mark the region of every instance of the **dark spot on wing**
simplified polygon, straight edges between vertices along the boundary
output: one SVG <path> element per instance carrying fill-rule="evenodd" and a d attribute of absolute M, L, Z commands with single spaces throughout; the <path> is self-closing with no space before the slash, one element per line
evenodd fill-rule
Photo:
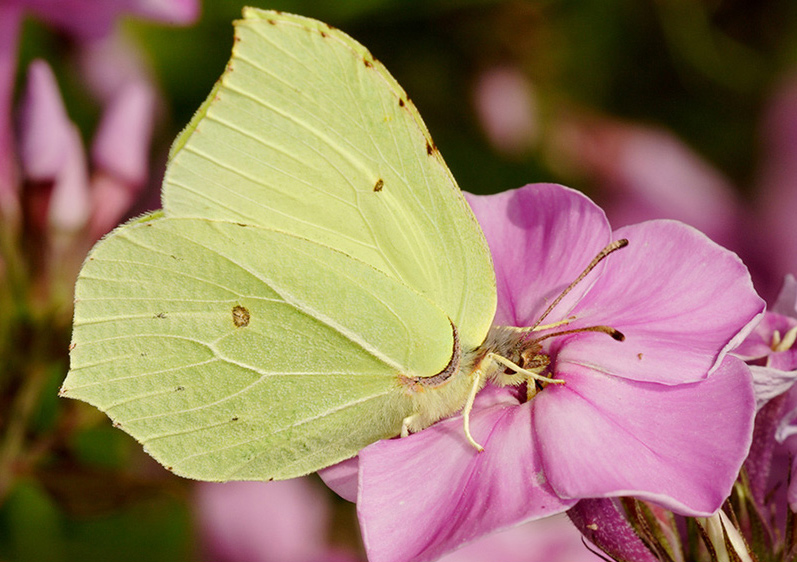
<path fill-rule="evenodd" d="M 182 385 L 178 385 L 180 386 L 177 386 L 175 390 L 178 391 L 183 391 L 185 389 Z"/>
<path fill-rule="evenodd" d="M 328 36 L 328 35 L 325 31 L 321 30 L 320 33 L 320 34 L 322 37 L 323 38 L 327 38 Z"/>
<path fill-rule="evenodd" d="M 167 317 L 166 313 L 162 312 L 160 312 L 155 315 L 155 318 L 162 319 L 166 319 Z"/>
<path fill-rule="evenodd" d="M 405 103 L 404 99 L 400 98 L 399 99 L 399 106 L 401 107 L 405 107 Z"/>
<path fill-rule="evenodd" d="M 237 421 L 239 420 L 238 416 L 235 416 L 231 418 L 231 421 Z"/>
<path fill-rule="evenodd" d="M 384 182 L 381 178 L 379 179 L 378 179 L 374 186 L 373 190 L 374 192 L 378 192 L 382 190 L 384 186 Z"/>
<path fill-rule="evenodd" d="M 247 308 L 240 305 L 236 305 L 232 310 L 232 319 L 235 326 L 239 328 L 248 326 L 250 319 L 250 313 Z"/>
<path fill-rule="evenodd" d="M 365 65 L 367 68 L 371 68 L 373 67 L 373 63 L 369 60 L 365 58 L 363 58 L 363 61 Z"/>
<path fill-rule="evenodd" d="M 272 19 L 267 19 L 268 23 L 272 25 L 276 25 L 276 20 Z"/>
<path fill-rule="evenodd" d="M 426 147 L 427 155 L 431 156 L 433 153 L 437 152 L 437 148 L 431 141 L 427 140 Z"/>

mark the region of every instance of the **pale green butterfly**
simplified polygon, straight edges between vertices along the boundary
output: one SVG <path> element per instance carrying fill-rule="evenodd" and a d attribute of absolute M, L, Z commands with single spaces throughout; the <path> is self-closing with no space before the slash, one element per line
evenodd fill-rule
<path fill-rule="evenodd" d="M 495 280 L 489 250 L 479 226 L 406 93 L 364 47 L 340 31 L 308 18 L 248 8 L 236 24 L 235 45 L 226 71 L 172 149 L 163 186 L 163 211 L 137 219 L 115 230 L 92 249 L 77 280 L 71 368 L 60 393 L 95 405 L 142 443 L 152 456 L 179 475 L 203 480 L 284 479 L 312 472 L 350 457 L 377 440 L 424 427 L 464 407 L 468 439 L 467 412 L 487 372 L 474 366 L 476 351 L 488 335 L 496 307 Z M 493 369 L 523 370 L 501 356 Z"/>

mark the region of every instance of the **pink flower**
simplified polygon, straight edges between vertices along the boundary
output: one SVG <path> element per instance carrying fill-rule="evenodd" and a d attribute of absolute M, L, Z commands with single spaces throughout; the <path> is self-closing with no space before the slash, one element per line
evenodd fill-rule
<path fill-rule="evenodd" d="M 211 559 L 217 562 L 351 562 L 357 559 L 354 555 L 332 549 L 327 540 L 331 514 L 323 489 L 306 478 L 275 482 L 198 483 L 196 487 L 195 501 L 202 542 Z"/>
<path fill-rule="evenodd" d="M 797 372 L 797 281 L 789 274 L 776 302 L 749 336 L 733 353 L 749 362 L 753 378 L 758 412 L 754 441 L 746 465 L 754 496 L 762 506 L 768 490 L 773 458 L 790 456 L 793 460 L 797 454 Z M 788 486 L 787 500 L 793 511 L 797 511 L 797 462 L 792 462 L 790 482 Z"/>
<path fill-rule="evenodd" d="M 599 562 L 600 558 L 585 547 L 578 530 L 563 514 L 535 521 L 496 533 L 483 538 L 441 558 L 438 562 L 482 562 L 489 561 L 512 562 Z"/>
<path fill-rule="evenodd" d="M 754 199 L 744 204 L 736 194 L 732 183 L 676 136 L 664 130 L 609 119 L 572 115 L 557 124 L 552 154 L 559 161 L 566 161 L 588 176 L 601 190 L 601 202 L 614 224 L 629 224 L 657 218 L 670 218 L 682 221 L 701 230 L 715 241 L 739 253 L 750 268 L 757 290 L 768 299 L 776 294 L 784 275 L 797 272 L 797 169 L 797 77 L 793 76 L 784 80 L 775 91 L 761 120 L 762 154 L 760 170 L 754 182 Z"/>
<path fill-rule="evenodd" d="M 607 325 L 625 334 L 621 343 L 603 333 L 579 332 L 540 341 L 541 353 L 550 358 L 549 375 L 566 382 L 546 386 L 530 400 L 517 388 L 486 387 L 477 398 L 471 418 L 472 435 L 486 449 L 480 454 L 464 441 L 460 418 L 450 418 L 407 438 L 379 442 L 360 451 L 357 494 L 358 514 L 370 562 L 429 561 L 490 531 L 564 511 L 583 498 L 636 496 L 688 516 L 713 514 L 728 494 L 750 444 L 755 406 L 748 367 L 727 353 L 748 335 L 765 308 L 739 259 L 690 227 L 670 221 L 653 221 L 612 231 L 602 211 L 582 194 L 560 186 L 540 184 L 492 196 L 468 198 L 492 248 L 499 297 L 495 325 L 532 326 L 549 304 L 609 242 L 625 238 L 630 243 L 604 260 L 553 309 L 543 323 L 567 322 L 566 330 Z M 332 481 L 339 473 L 343 467 L 322 475 Z M 564 328 L 560 326 L 539 333 L 544 335 Z"/>
<path fill-rule="evenodd" d="M 110 33 L 117 19 L 124 14 L 130 14 L 147 19 L 175 25 L 186 25 L 194 22 L 199 16 L 199 0 L 10 0 L 10 3 L 21 5 L 35 13 L 41 19 L 73 35 L 86 39 L 94 39 Z"/>

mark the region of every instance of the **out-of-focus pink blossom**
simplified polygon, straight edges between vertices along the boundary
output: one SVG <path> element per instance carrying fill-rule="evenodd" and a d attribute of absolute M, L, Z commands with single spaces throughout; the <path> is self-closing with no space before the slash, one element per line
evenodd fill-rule
<path fill-rule="evenodd" d="M 76 62 L 83 82 L 92 95 L 103 104 L 111 103 L 113 99 L 131 83 L 154 83 L 154 78 L 142 53 L 126 34 L 114 33 L 95 40 L 78 43 L 75 53 Z"/>
<path fill-rule="evenodd" d="M 553 140 L 558 158 L 565 158 L 582 173 L 594 179 L 602 190 L 601 201 L 612 223 L 621 226 L 658 218 L 668 218 L 681 221 L 696 227 L 718 243 L 727 247 L 738 246 L 739 204 L 727 179 L 668 131 L 623 123 L 596 117 L 578 117 L 574 115 L 558 124 Z"/>
<path fill-rule="evenodd" d="M 196 487 L 196 509 L 203 547 L 215 562 L 351 562 L 357 559 L 354 555 L 330 547 L 328 540 L 330 513 L 324 491 L 305 478 L 284 481 L 257 482 L 200 483 Z"/>
<path fill-rule="evenodd" d="M 96 238 L 108 231 L 120 220 L 139 194 L 147 179 L 149 168 L 149 149 L 156 108 L 156 97 L 151 85 L 145 82 L 131 82 L 118 92 L 107 107 L 92 144 L 92 161 L 95 171 L 92 183 L 93 213 L 91 219 L 91 235 Z"/>
<path fill-rule="evenodd" d="M 26 89 L 20 111 L 20 155 L 24 174 L 27 181 L 45 185 L 48 192 L 47 207 L 48 226 L 58 231 L 72 232 L 81 229 L 86 224 L 90 211 L 88 177 L 82 141 L 76 127 L 67 116 L 55 78 L 49 66 L 44 61 L 38 60 L 30 64 Z"/>
<path fill-rule="evenodd" d="M 586 548 L 581 539 L 581 535 L 565 515 L 560 514 L 498 532 L 483 538 L 439 559 L 439 562 L 485 562 L 489 561 L 512 562 L 599 562 L 600 558 Z"/>
<path fill-rule="evenodd" d="M 556 125 L 552 151 L 553 160 L 578 170 L 592 179 L 601 190 L 600 198 L 613 222 L 624 224 L 659 218 L 674 218 L 696 227 L 721 244 L 738 252 L 749 266 L 759 293 L 768 299 L 776 293 L 781 281 L 786 274 L 797 272 L 797 132 L 797 78 L 787 78 L 776 90 L 762 118 L 762 150 L 760 171 L 754 185 L 755 201 L 745 204 L 737 197 L 733 185 L 692 150 L 670 133 L 646 126 L 623 123 L 606 118 L 586 117 L 571 114 Z"/>
<path fill-rule="evenodd" d="M 37 17 L 71 34 L 84 39 L 92 39 L 106 35 L 112 31 L 115 21 L 122 15 L 129 14 L 167 24 L 184 25 L 194 22 L 199 15 L 199 0 L 6 0 L 21 5 L 35 13 Z"/>
<path fill-rule="evenodd" d="M 532 148 L 537 139 L 538 131 L 536 100 L 532 86 L 529 81 L 518 69 L 510 67 L 488 69 L 480 74 L 474 88 L 474 103 L 477 114 L 489 140 L 497 149 L 510 155 L 522 155 Z"/>
<path fill-rule="evenodd" d="M 740 360 L 726 355 L 752 330 L 764 308 L 740 259 L 690 227 L 670 221 L 654 221 L 612 231 L 602 211 L 580 193 L 558 186 L 540 184 L 492 196 L 468 198 L 488 241 L 494 261 L 498 291 L 497 326 L 532 326 L 545 308 L 611 240 L 628 239 L 629 245 L 603 261 L 546 316 L 545 323 L 566 322 L 568 329 L 607 325 L 625 334 L 624 342 L 614 341 L 604 333 L 584 331 L 541 341 L 541 352 L 550 359 L 549 375 L 566 382 L 547 386 L 528 401 L 517 389 L 487 387 L 479 393 L 471 415 L 470 429 L 485 451 L 478 452 L 463 438 L 460 417 L 450 418 L 407 438 L 380 441 L 359 452 L 357 503 L 364 543 L 372 562 L 429 561 L 488 532 L 569 509 L 580 499 L 633 495 L 688 515 L 708 515 L 718 509 L 729 492 L 750 444 L 754 402 L 749 370 Z M 335 471 L 335 486 L 342 484 L 341 472 Z"/>
<path fill-rule="evenodd" d="M 22 8 L 14 3 L 0 3 L 0 217 L 7 219 L 19 214 L 18 193 L 18 179 L 15 158 L 14 138 L 12 124 L 12 99 L 14 88 L 14 77 L 16 70 L 17 47 L 19 30 L 22 14 Z"/>
<path fill-rule="evenodd" d="M 797 77 L 791 77 L 782 84 L 773 97 L 763 119 L 763 158 L 760 176 L 756 188 L 759 198 L 759 211 L 757 219 L 758 235 L 761 242 L 755 249 L 760 255 L 761 261 L 770 264 L 775 278 L 779 280 L 787 273 L 797 274 Z"/>

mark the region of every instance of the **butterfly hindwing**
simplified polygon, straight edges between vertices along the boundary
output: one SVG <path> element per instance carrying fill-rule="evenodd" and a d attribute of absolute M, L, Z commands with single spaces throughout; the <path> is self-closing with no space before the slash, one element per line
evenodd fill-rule
<path fill-rule="evenodd" d="M 204 219 L 155 218 L 123 225 L 93 249 L 78 280 L 71 370 L 61 393 L 94 404 L 140 441 L 157 460 L 181 475 L 209 480 L 290 478 L 350 457 L 370 442 L 397 434 L 403 418 L 412 413 L 412 405 L 400 385 L 399 376 L 441 371 L 450 360 L 453 338 L 447 316 L 428 299 L 367 264 L 319 244 L 270 229 Z"/>

